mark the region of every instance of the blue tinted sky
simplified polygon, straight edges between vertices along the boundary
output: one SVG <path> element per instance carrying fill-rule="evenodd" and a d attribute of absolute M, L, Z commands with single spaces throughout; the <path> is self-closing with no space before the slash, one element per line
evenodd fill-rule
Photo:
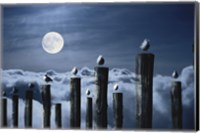
<path fill-rule="evenodd" d="M 184 67 L 193 64 L 193 59 L 192 46 L 194 35 L 194 3 L 175 4 L 118 4 L 108 4 L 56 4 L 5 6 L 3 8 L 3 69 L 14 69 L 14 68 L 32 71 L 45 71 L 49 69 L 53 69 L 60 72 L 71 70 L 73 66 L 77 66 L 79 68 L 86 66 L 93 68 L 96 64 L 96 59 L 100 53 L 105 57 L 106 62 L 106 66 L 113 67 L 130 69 L 131 71 L 135 71 L 135 57 L 140 51 L 139 47 L 143 40 L 146 38 L 150 39 L 151 47 L 149 51 L 155 54 L 155 69 L 154 74 L 160 74 L 171 75 L 172 70 L 176 69 L 180 72 Z M 60 53 L 52 55 L 45 52 L 42 48 L 41 42 L 44 35 L 51 31 L 55 31 L 60 33 L 64 37 L 65 43 L 64 49 Z"/>

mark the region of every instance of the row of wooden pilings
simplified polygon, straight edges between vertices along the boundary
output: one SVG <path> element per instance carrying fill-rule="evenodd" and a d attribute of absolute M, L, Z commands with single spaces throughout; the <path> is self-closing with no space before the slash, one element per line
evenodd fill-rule
<path fill-rule="evenodd" d="M 153 84 L 154 54 L 145 52 L 144 52 L 137 55 L 136 60 L 136 73 L 137 77 L 136 90 L 136 118 L 137 128 L 145 129 L 146 128 L 152 128 L 152 104 L 153 94 L 152 90 Z M 95 69 L 95 75 L 96 79 L 95 81 L 96 87 L 96 91 L 94 94 L 94 98 L 89 96 L 87 97 L 86 110 L 86 128 L 91 129 L 93 128 L 98 129 L 107 129 L 107 90 L 108 80 L 109 68 L 102 66 L 96 66 Z M 71 105 L 70 110 L 70 128 L 75 129 L 80 129 L 81 115 L 81 78 L 77 76 L 72 76 L 70 82 L 70 101 Z M 171 97 L 171 107 L 173 128 L 180 129 L 182 128 L 182 114 L 181 91 L 181 82 L 174 79 L 172 82 Z M 43 128 L 50 128 L 51 104 L 51 94 L 50 83 L 48 82 L 42 87 L 43 113 Z M 119 129 L 123 128 L 123 94 L 119 92 L 113 92 L 113 103 L 114 125 L 115 129 Z M 25 127 L 32 128 L 32 120 L 33 114 L 32 110 L 33 88 L 34 88 L 33 84 L 29 84 L 29 88 L 26 92 L 25 101 L 25 113 L 24 117 L 25 123 Z M 18 99 L 19 99 L 17 90 L 15 87 L 13 94 L 13 109 L 12 113 L 13 121 L 13 126 L 18 128 Z M 6 94 L 3 94 L 2 101 L 2 127 L 7 127 L 7 103 Z M 62 127 L 61 117 L 62 118 L 61 104 L 59 103 L 55 105 L 56 116 L 55 121 L 58 129 Z M 103 65 L 105 60 L 101 57 L 99 65 Z M 94 112 L 94 126 L 93 123 L 93 110 Z M 93 106 L 93 99 L 94 101 L 94 109 Z"/>

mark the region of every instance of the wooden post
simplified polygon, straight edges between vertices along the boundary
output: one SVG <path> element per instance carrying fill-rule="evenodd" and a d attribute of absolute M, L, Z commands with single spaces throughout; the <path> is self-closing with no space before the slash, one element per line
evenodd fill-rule
<path fill-rule="evenodd" d="M 24 114 L 25 112 L 25 118 L 24 116 L 25 120 L 24 118 L 25 123 L 25 127 L 30 128 L 32 127 L 32 105 L 33 93 L 33 89 L 32 91 L 33 84 L 30 84 L 29 88 L 26 92 L 25 103 L 25 110 Z"/>
<path fill-rule="evenodd" d="M 152 99 L 153 99 L 152 95 L 153 77 L 154 58 L 154 55 L 150 53 L 142 53 L 136 56 L 136 75 L 138 80 L 136 84 L 136 116 L 137 124 L 138 128 L 152 128 Z"/>
<path fill-rule="evenodd" d="M 110 70 L 106 67 L 95 67 L 96 77 L 96 89 L 94 105 L 94 114 L 95 128 L 99 129 L 106 128 L 107 128 L 107 92 L 108 76 L 108 70 Z"/>
<path fill-rule="evenodd" d="M 118 92 L 119 93 L 113 93 L 113 108 L 114 120 L 113 118 L 114 122 L 114 127 L 117 129 L 121 129 L 123 125 L 123 94 Z"/>
<path fill-rule="evenodd" d="M 62 110 L 60 102 L 59 104 L 58 102 L 55 106 L 55 110 L 56 118 L 55 119 L 57 128 L 61 128 L 62 126 L 62 118 L 61 120 L 62 116 Z"/>
<path fill-rule="evenodd" d="M 71 128 L 80 128 L 80 119 L 81 121 L 80 114 L 81 116 L 80 111 L 80 102 L 81 104 L 80 89 L 81 88 L 80 85 L 81 87 L 80 81 L 81 81 L 79 77 L 71 77 L 70 84 L 70 102 L 71 106 L 70 111 L 70 124 Z"/>
<path fill-rule="evenodd" d="M 172 84 L 171 97 L 171 101 L 172 117 L 173 128 L 176 129 L 182 129 L 182 98 L 181 91 L 182 93 L 181 88 L 181 82 L 179 81 L 173 81 Z"/>
<path fill-rule="evenodd" d="M 18 99 L 19 101 L 18 90 L 15 88 L 13 88 L 13 95 L 12 99 L 13 105 L 13 110 L 12 114 L 13 120 L 13 127 L 17 128 L 18 126 Z"/>
<path fill-rule="evenodd" d="M 7 92 L 3 91 L 2 104 L 1 102 L 2 106 L 2 115 L 1 113 L 2 120 L 1 118 L 2 122 L 1 120 L 2 124 L 1 122 L 3 128 L 7 127 L 7 102 L 6 93 Z"/>
<path fill-rule="evenodd" d="M 92 109 L 92 97 L 87 97 L 87 101 L 86 105 L 87 103 L 86 108 L 86 128 L 88 129 L 92 129 L 93 124 L 92 123 L 92 118 L 93 120 L 92 114 L 93 116 Z"/>
<path fill-rule="evenodd" d="M 50 84 L 47 84 L 42 87 L 42 92 L 43 106 L 44 111 L 43 115 L 44 113 L 43 123 L 43 127 L 46 128 L 50 128 L 50 124 L 51 110 L 51 95 Z"/>

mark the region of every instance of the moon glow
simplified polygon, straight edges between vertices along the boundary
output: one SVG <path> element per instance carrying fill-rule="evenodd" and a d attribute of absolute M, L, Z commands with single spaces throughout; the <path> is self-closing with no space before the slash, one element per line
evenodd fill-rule
<path fill-rule="evenodd" d="M 42 46 L 44 50 L 48 53 L 53 54 L 55 54 L 61 51 L 64 45 L 64 40 L 62 36 L 60 36 L 62 35 L 56 32 L 47 32 L 49 33 L 45 34 L 42 40 Z"/>

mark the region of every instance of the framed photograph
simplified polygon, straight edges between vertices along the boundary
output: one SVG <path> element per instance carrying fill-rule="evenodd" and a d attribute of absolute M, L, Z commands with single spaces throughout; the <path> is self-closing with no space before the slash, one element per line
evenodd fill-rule
<path fill-rule="evenodd" d="M 117 2 L 103 3 L 81 3 L 65 2 L 67 3 L 25 4 L 1 4 L 1 100 L 0 108 L 1 114 L 1 128 L 16 128 L 53 129 L 106 130 L 167 131 L 194 131 L 199 129 L 198 121 L 199 115 L 199 80 L 199 54 L 199 3 L 195 2 L 127 2 L 121 3 Z"/>

